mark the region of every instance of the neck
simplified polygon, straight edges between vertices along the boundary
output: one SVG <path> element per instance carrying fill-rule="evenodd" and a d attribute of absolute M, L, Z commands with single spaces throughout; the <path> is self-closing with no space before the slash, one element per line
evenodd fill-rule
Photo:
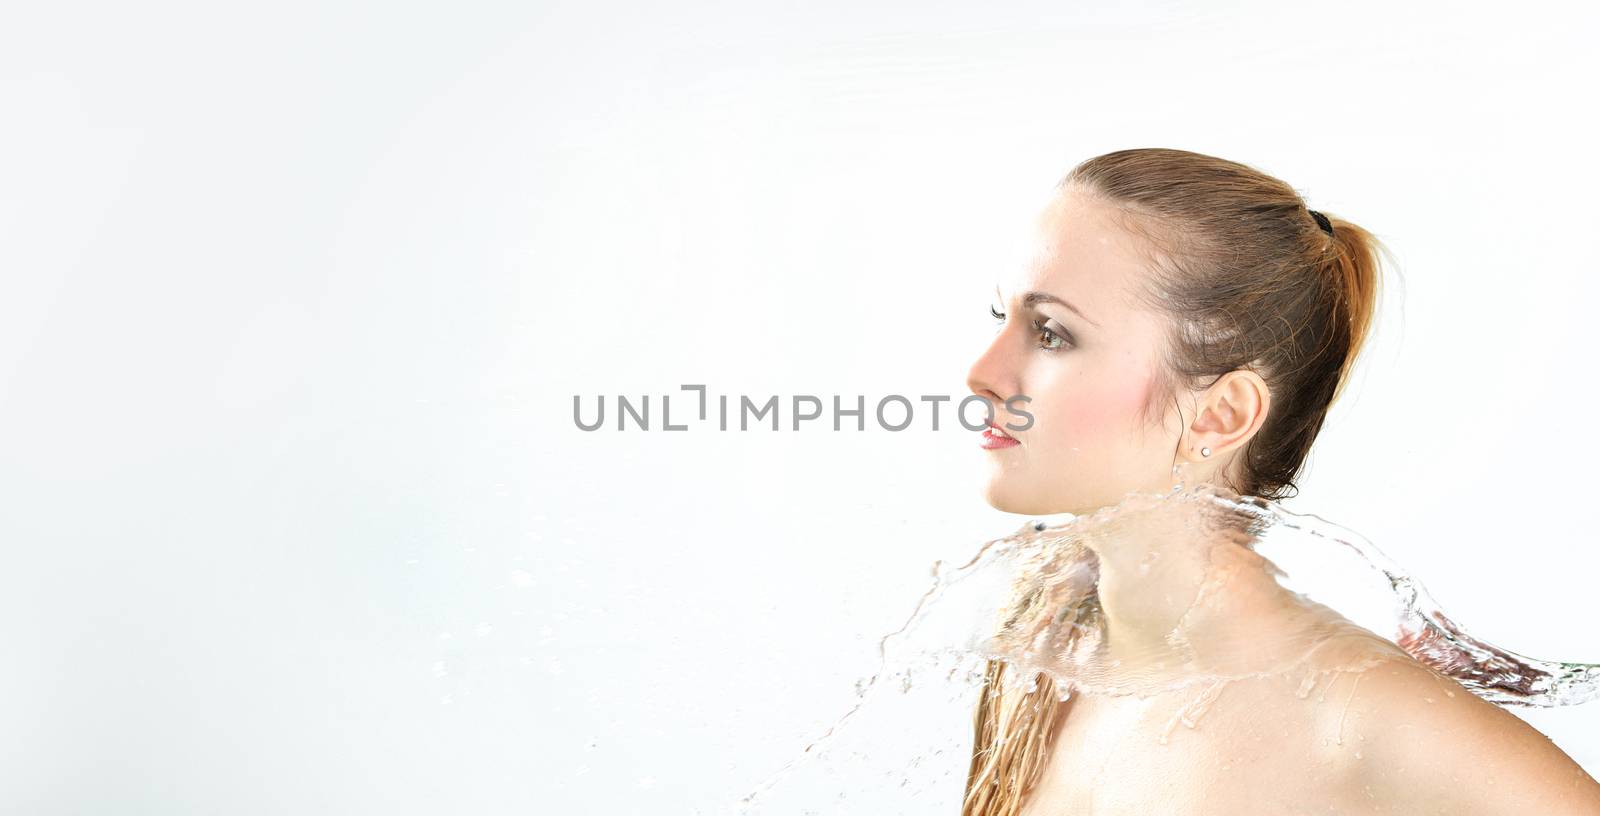
<path fill-rule="evenodd" d="M 1240 670 L 1263 653 L 1263 646 L 1279 641 L 1296 605 L 1292 596 L 1273 577 L 1270 562 L 1245 545 L 1249 537 L 1234 525 L 1213 523 L 1219 517 L 1205 511 L 1206 505 L 1184 500 L 1169 500 L 1116 513 L 1108 524 L 1089 528 L 1087 544 L 1098 557 L 1098 595 L 1104 625 L 1102 650 L 1111 667 L 1160 674 Z"/>

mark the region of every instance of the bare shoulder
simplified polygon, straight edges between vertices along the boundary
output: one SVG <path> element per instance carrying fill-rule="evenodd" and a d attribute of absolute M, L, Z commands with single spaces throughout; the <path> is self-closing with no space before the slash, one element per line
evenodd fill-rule
<path fill-rule="evenodd" d="M 1360 784 L 1376 797 L 1395 803 L 1413 802 L 1416 812 L 1447 812 L 1457 814 L 1524 812 L 1600 815 L 1600 785 L 1546 736 L 1515 715 L 1474 695 L 1459 683 L 1410 658 L 1387 660 L 1346 678 L 1349 703 L 1342 718 L 1347 733 L 1357 733 L 1366 754 L 1355 770 Z"/>

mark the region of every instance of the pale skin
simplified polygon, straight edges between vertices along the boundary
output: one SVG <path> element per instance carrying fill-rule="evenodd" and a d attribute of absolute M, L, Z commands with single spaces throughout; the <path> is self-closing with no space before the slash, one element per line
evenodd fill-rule
<path fill-rule="evenodd" d="M 1327 672 L 1311 693 L 1300 697 L 1298 675 L 1254 677 L 1226 682 L 1193 727 L 1170 728 L 1175 713 L 1196 700 L 1194 687 L 1146 696 L 1078 693 L 1066 704 L 1039 786 L 1025 799 L 1024 814 L 1297 813 L 1600 814 L 1600 785 L 1557 746 L 1531 726 L 1387 644 L 1356 639 L 1311 661 Z M 1053 197 L 1036 221 L 1035 250 L 1018 275 L 997 291 L 1004 324 L 968 374 L 969 389 L 989 400 L 1004 423 L 1006 398 L 1027 394 L 1033 426 L 1007 432 L 1021 444 L 986 451 L 985 499 L 1000 510 L 1026 515 L 1085 514 L 1116 502 L 1130 491 L 1164 492 L 1172 486 L 1175 456 L 1191 480 L 1230 484 L 1239 451 L 1260 429 L 1273 404 L 1264 378 L 1248 369 L 1230 372 L 1203 390 L 1187 391 L 1144 424 L 1134 413 L 1148 400 L 1166 338 L 1166 316 L 1148 311 L 1130 295 L 1147 272 L 1140 237 L 1122 228 L 1108 203 L 1070 188 Z M 1180 571 L 1160 576 L 1169 586 L 1154 587 L 1148 574 L 1131 569 L 1134 560 L 1102 556 L 1099 593 L 1112 642 L 1159 642 L 1169 612 L 1161 607 L 1198 576 Z M 1248 643 L 1293 642 L 1293 618 L 1276 583 L 1245 570 L 1199 636 Z"/>

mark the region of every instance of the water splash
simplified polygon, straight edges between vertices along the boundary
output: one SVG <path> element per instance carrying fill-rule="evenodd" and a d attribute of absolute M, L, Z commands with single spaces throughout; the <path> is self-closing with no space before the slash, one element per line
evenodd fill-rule
<path fill-rule="evenodd" d="M 1008 536 L 985 542 L 971 559 L 955 567 L 935 562 L 932 582 L 902 626 L 879 639 L 879 669 L 856 685 L 858 701 L 795 758 L 737 803 L 736 813 L 757 812 L 773 789 L 809 764 L 822 778 L 788 788 L 817 798 L 852 776 L 858 788 L 830 793 L 809 807 L 794 807 L 797 795 L 785 795 L 784 812 L 833 812 L 873 791 L 888 791 L 902 803 L 913 793 L 928 797 L 919 810 L 948 810 L 958 805 L 971 748 L 968 724 L 990 660 L 1008 667 L 999 680 L 1009 692 L 1034 690 L 1039 675 L 1052 678 L 1062 702 L 1076 693 L 1148 696 L 1176 692 L 1186 696 L 1159 737 L 1163 745 L 1179 725 L 1194 729 L 1225 687 L 1234 681 L 1279 676 L 1299 678 L 1295 696 L 1305 700 L 1320 686 L 1319 701 L 1341 676 L 1354 674 L 1333 739 L 1344 745 L 1344 719 L 1363 671 L 1387 661 L 1416 661 L 1453 680 L 1485 700 L 1505 706 L 1554 707 L 1600 699 L 1600 665 L 1532 659 L 1475 638 L 1446 616 L 1424 587 L 1362 536 L 1316 515 L 1290 512 L 1275 502 L 1204 484 L 1187 489 L 1181 482 L 1166 494 L 1130 494 L 1117 504 L 1059 524 L 1032 521 Z M 1368 628 L 1291 587 L 1291 576 L 1265 555 L 1279 548 L 1286 555 L 1352 553 L 1390 604 Z M 868 722 L 881 742 L 869 746 L 837 744 L 847 724 L 859 725 L 867 712 L 898 719 L 891 725 Z M 1311 594 L 1341 602 L 1351 594 L 1348 587 L 1321 588 Z M 903 702 L 916 690 L 933 696 L 919 710 Z"/>
<path fill-rule="evenodd" d="M 1350 550 L 1385 581 L 1396 602 L 1390 638 L 1414 659 L 1453 679 L 1478 696 L 1499 705 L 1525 707 L 1555 707 L 1582 704 L 1600 699 L 1600 664 L 1542 660 L 1515 653 L 1472 636 L 1448 616 L 1419 580 L 1405 571 L 1364 537 L 1314 514 L 1295 514 L 1270 501 L 1219 492 L 1213 500 L 1254 512 L 1280 526 L 1334 542 Z"/>

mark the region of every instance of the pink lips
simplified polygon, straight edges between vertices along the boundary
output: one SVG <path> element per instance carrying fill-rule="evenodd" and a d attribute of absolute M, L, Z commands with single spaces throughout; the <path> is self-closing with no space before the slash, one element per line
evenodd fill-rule
<path fill-rule="evenodd" d="M 1018 445 L 1019 441 L 1007 435 L 1004 430 L 991 421 L 988 427 L 983 430 L 980 436 L 980 446 L 987 450 L 1007 448 Z"/>

